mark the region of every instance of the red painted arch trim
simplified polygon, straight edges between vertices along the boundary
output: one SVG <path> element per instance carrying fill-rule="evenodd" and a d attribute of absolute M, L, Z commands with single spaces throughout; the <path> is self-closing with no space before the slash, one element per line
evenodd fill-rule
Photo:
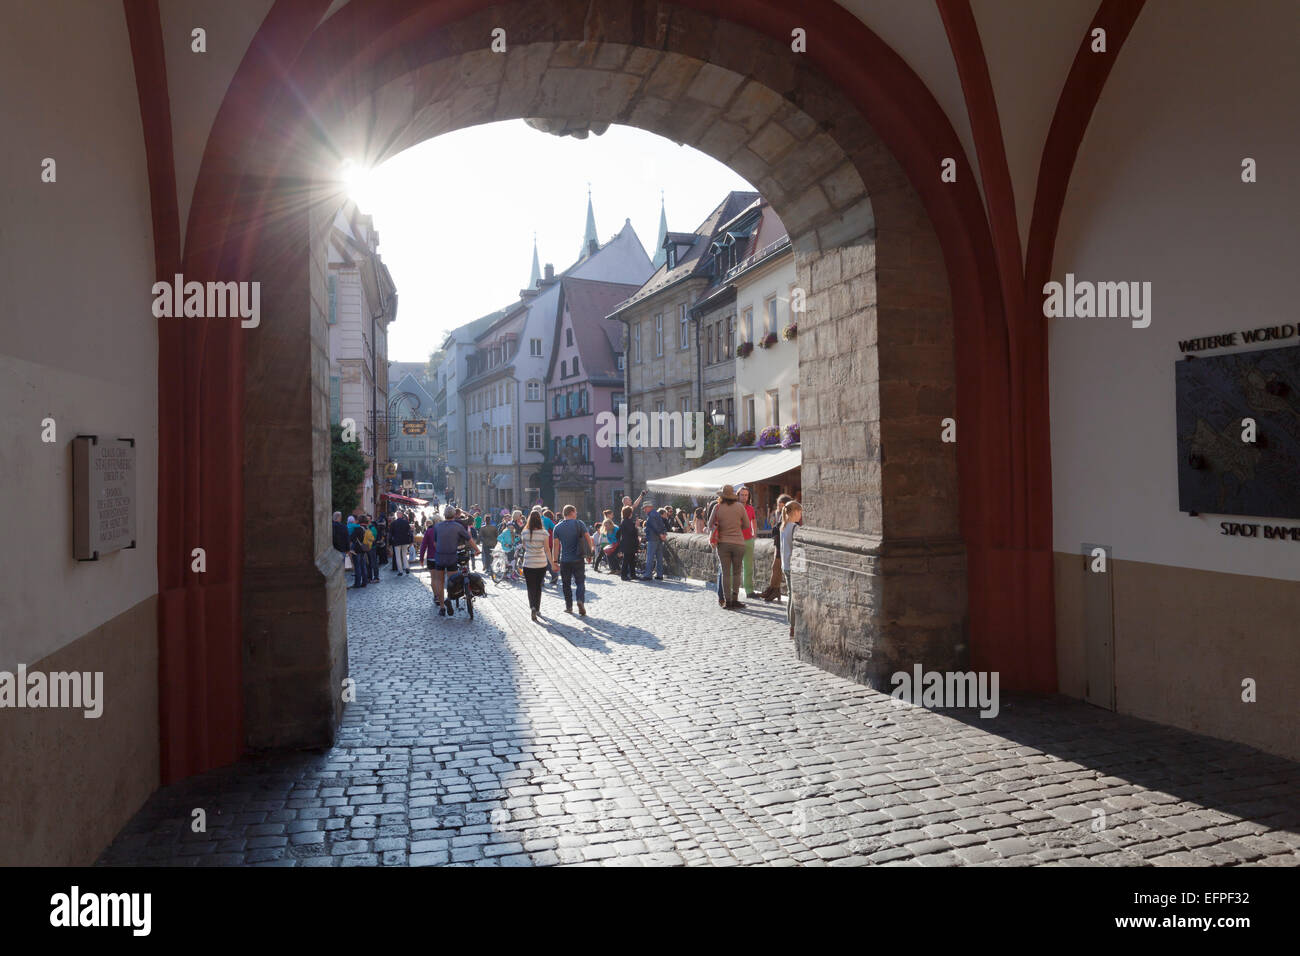
<path fill-rule="evenodd" d="M 1014 195 L 996 101 L 977 24 L 968 0 L 936 0 L 958 71 L 975 144 L 999 269 L 999 280 L 1005 298 L 1019 289 L 1022 273 L 1022 261 Z"/>
<path fill-rule="evenodd" d="M 224 320 L 191 319 L 181 322 L 163 319 L 159 336 L 159 616 L 161 771 L 164 783 L 237 760 L 243 751 L 242 623 L 243 513 L 242 454 L 230 452 L 243 447 L 244 330 Z M 280 0 L 263 21 L 225 95 L 207 142 L 191 205 L 183 250 L 176 270 L 197 281 L 245 279 L 227 244 L 236 234 L 242 190 L 231 155 L 235 144 L 256 137 L 267 106 L 266 91 L 276 88 L 327 8 L 329 0 Z M 201 576 L 188 571 L 193 547 L 205 548 L 208 569 Z"/>
<path fill-rule="evenodd" d="M 169 98 L 159 6 L 157 0 L 123 0 L 142 123 L 149 183 L 155 258 L 155 273 L 158 278 L 170 277 L 180 262 L 179 219 Z"/>
<path fill-rule="evenodd" d="M 179 517 L 183 512 L 167 505 L 176 492 L 175 461 L 166 452 L 183 447 L 184 424 L 178 404 L 167 399 L 173 391 L 173 369 L 169 359 L 179 341 L 177 326 L 168 319 L 160 319 L 158 364 L 159 498 L 156 555 L 159 592 L 157 619 L 159 658 L 159 743 L 164 782 L 175 778 L 167 773 L 172 753 L 190 748 L 180 743 L 187 735 L 186 707 L 169 688 L 180 690 L 193 683 L 184 668 L 184 657 L 173 650 L 177 641 L 168 637 L 187 633 L 182 608 L 171 598 L 180 576 L 177 557 L 183 542 Z M 156 280 L 171 282 L 181 263 L 181 244 L 168 85 L 160 13 L 157 0 L 123 0 L 140 110 L 149 183 Z"/>

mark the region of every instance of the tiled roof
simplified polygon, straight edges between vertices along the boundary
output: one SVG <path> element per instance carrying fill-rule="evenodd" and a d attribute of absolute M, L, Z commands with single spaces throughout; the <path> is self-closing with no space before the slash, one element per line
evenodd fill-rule
<path fill-rule="evenodd" d="M 682 243 L 690 240 L 690 246 L 681 252 L 674 267 L 662 266 L 631 296 L 610 313 L 610 317 L 682 280 L 701 275 L 707 275 L 710 260 L 709 249 L 721 226 L 730 222 L 761 198 L 758 193 L 750 191 L 731 191 L 693 233 L 668 233 L 669 238 L 679 238 Z"/>
<path fill-rule="evenodd" d="M 638 286 L 630 284 L 592 281 L 566 277 L 562 282 L 565 307 L 569 313 L 582 366 L 587 377 L 622 377 L 617 365 L 616 353 L 622 347 L 609 334 L 612 325 L 603 319 L 615 306 L 637 290 Z M 552 350 L 552 373 L 555 362 L 554 356 L 558 350 Z"/>

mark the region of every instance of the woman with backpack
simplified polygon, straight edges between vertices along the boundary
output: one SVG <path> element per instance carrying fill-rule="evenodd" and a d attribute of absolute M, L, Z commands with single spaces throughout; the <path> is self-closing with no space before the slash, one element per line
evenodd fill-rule
<path fill-rule="evenodd" d="M 548 568 L 554 573 L 558 573 L 558 564 L 551 554 L 551 534 L 545 529 L 541 513 L 533 510 L 529 516 L 525 529 L 520 536 L 524 550 L 524 572 L 532 620 L 538 622 L 541 606 L 541 595 Z"/>

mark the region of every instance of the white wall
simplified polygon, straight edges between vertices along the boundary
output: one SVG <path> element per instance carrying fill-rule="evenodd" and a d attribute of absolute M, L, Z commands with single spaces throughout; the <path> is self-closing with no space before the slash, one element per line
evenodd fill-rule
<path fill-rule="evenodd" d="M 0 180 L 5 184 L 0 230 L 0 283 L 5 299 L 0 326 L 0 477 L 12 539 L 0 552 L 0 577 L 5 583 L 0 629 L 0 670 L 40 659 L 156 593 L 157 393 L 157 321 L 151 312 L 154 265 L 149 194 L 141 123 L 124 14 L 120 3 L 51 2 L 7 4 L 0 39 L 0 111 L 6 126 L 0 141 Z M 136 438 L 137 548 L 80 565 L 72 559 L 70 440 L 79 433 Z M 57 422 L 57 443 L 41 443 L 41 420 L 49 415 Z M 56 159 L 57 182 L 41 183 L 41 160 Z"/>
<path fill-rule="evenodd" d="M 766 392 L 775 389 L 780 393 L 779 418 L 782 429 L 794 421 L 791 386 L 798 385 L 798 343 L 781 338 L 782 331 L 791 321 L 789 291 L 796 281 L 793 252 L 779 254 L 775 261 L 737 279 L 736 319 L 738 326 L 736 344 L 745 342 L 744 316 L 747 309 L 753 309 L 754 350 L 747 358 L 735 358 L 736 428 L 738 432 L 748 427 L 745 418 L 745 396 L 754 397 L 756 434 L 772 423 L 768 417 Z M 765 300 L 774 294 L 777 298 L 777 345 L 766 350 L 757 345 L 764 333 Z"/>
<path fill-rule="evenodd" d="M 159 5 L 168 80 L 181 234 L 183 243 L 198 172 L 211 129 L 229 84 L 273 0 L 224 0 L 217 6 L 209 0 L 165 0 Z M 192 30 L 202 27 L 206 32 L 206 53 L 197 53 L 192 50 Z"/>
<path fill-rule="evenodd" d="M 1079 279 L 1151 281 L 1153 303 L 1151 327 L 1136 330 L 1123 320 L 1058 319 L 1049 326 L 1055 550 L 1076 553 L 1083 542 L 1111 544 L 1115 558 L 1300 581 L 1300 550 L 1292 543 L 1221 536 L 1217 516 L 1190 517 L 1178 511 L 1174 368 L 1180 338 L 1297 321 L 1295 285 L 1300 238 L 1300 59 L 1297 55 L 1300 16 L 1291 0 L 1222 3 L 1210 0 L 1146 4 L 1109 80 L 1084 141 L 1066 201 L 1053 272 L 1057 280 L 1072 271 Z M 1259 163 L 1259 183 L 1241 183 L 1241 159 L 1250 156 Z"/>

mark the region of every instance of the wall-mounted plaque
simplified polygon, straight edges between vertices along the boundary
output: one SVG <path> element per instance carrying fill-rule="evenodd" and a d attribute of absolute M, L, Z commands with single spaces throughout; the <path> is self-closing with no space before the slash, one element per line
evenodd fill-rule
<path fill-rule="evenodd" d="M 78 436 L 73 441 L 74 556 L 78 560 L 96 560 L 110 552 L 134 546 L 136 538 L 135 449 L 133 440 L 125 439 L 100 441 L 96 436 Z"/>
<path fill-rule="evenodd" d="M 407 435 L 425 435 L 427 432 L 427 422 L 420 420 L 405 420 L 403 423 L 403 433 Z"/>
<path fill-rule="evenodd" d="M 1176 385 L 1179 509 L 1186 512 L 1300 519 L 1300 346 L 1183 359 L 1176 364 Z M 1255 441 L 1244 441 L 1245 419 L 1253 419 Z"/>

